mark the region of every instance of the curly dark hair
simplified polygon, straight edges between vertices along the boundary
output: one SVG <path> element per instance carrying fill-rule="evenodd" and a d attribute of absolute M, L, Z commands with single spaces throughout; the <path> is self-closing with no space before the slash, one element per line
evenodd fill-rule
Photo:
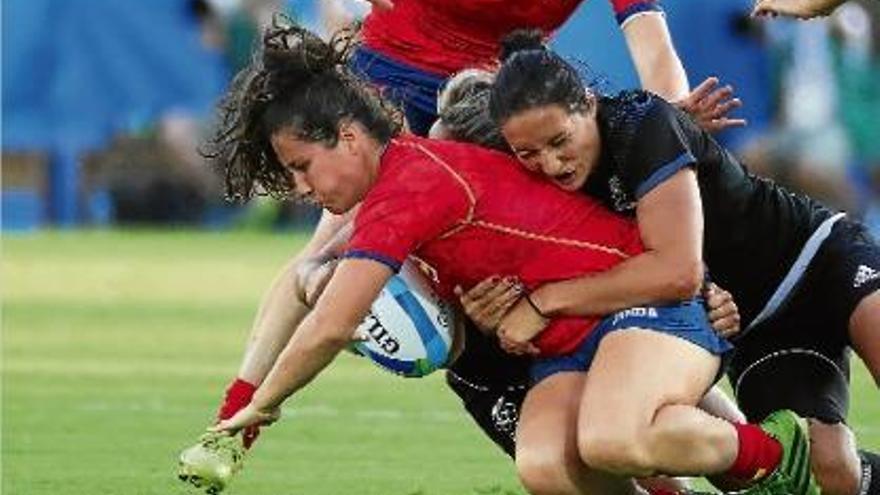
<path fill-rule="evenodd" d="M 202 154 L 225 178 L 226 198 L 231 201 L 244 202 L 256 195 L 268 195 L 281 199 L 295 197 L 295 187 L 290 174 L 278 160 L 269 140 L 279 130 L 289 130 L 302 140 L 322 143 L 329 147 L 336 146 L 340 123 L 346 120 L 359 122 L 373 138 L 385 144 L 402 129 L 402 115 L 379 96 L 378 91 L 356 77 L 348 68 L 348 57 L 356 42 L 356 32 L 348 29 L 337 32 L 328 43 L 283 15 L 276 15 L 271 25 L 263 35 L 262 42 L 249 66 L 236 75 L 218 106 L 218 124 L 213 134 L 201 149 Z"/>

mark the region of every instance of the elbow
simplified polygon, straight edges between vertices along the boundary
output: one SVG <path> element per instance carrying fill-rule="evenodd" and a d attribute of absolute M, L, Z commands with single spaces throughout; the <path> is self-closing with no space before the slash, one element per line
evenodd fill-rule
<path fill-rule="evenodd" d="M 341 325 L 337 322 L 331 322 L 324 318 L 316 311 L 309 316 L 313 318 L 313 322 L 317 328 L 326 329 L 325 331 L 311 333 L 310 337 L 307 342 L 307 346 L 311 352 L 316 352 L 320 354 L 335 354 L 343 350 L 351 343 L 353 330 L 357 325 L 352 325 L 349 330 L 342 329 L 347 325 Z"/>
<path fill-rule="evenodd" d="M 333 353 L 337 353 L 343 350 L 351 343 L 353 331 L 345 332 L 333 331 L 335 332 L 330 332 L 322 338 L 319 344 L 322 347 Z"/>
<path fill-rule="evenodd" d="M 676 263 L 672 272 L 667 279 L 667 288 L 671 299 L 678 300 L 685 300 L 693 298 L 699 294 L 703 284 L 705 274 L 702 261 L 697 260 L 692 262 L 682 263 Z"/>

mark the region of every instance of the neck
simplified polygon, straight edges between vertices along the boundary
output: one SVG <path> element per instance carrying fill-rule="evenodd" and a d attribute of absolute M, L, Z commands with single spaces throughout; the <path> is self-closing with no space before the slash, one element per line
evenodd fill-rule
<path fill-rule="evenodd" d="M 371 138 L 366 143 L 366 153 L 369 172 L 370 185 L 374 183 L 377 176 L 382 159 L 387 148 L 390 143 L 383 143 Z"/>

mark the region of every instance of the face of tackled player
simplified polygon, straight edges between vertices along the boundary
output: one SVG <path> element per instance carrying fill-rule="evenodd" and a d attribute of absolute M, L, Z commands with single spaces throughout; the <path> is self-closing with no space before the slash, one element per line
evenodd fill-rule
<path fill-rule="evenodd" d="M 337 141 L 333 146 L 321 141 L 310 141 L 301 139 L 294 130 L 286 128 L 274 133 L 271 137 L 271 143 L 279 161 L 289 173 L 294 183 L 298 195 L 325 208 L 335 214 L 345 213 L 362 200 L 375 180 L 382 146 L 368 135 L 359 124 L 341 123 Z"/>
<path fill-rule="evenodd" d="M 601 142 L 596 117 L 596 105 L 592 105 L 584 110 L 569 110 L 562 105 L 554 104 L 534 106 L 514 114 L 505 120 L 501 128 L 504 136 L 519 160 L 530 171 L 543 174 L 563 190 L 574 191 L 581 188 L 598 162 L 601 148 Z"/>

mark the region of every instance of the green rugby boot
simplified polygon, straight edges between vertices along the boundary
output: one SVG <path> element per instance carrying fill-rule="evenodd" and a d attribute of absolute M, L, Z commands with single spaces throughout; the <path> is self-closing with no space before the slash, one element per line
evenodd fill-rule
<path fill-rule="evenodd" d="M 749 489 L 743 492 L 748 495 L 820 495 L 821 491 L 811 470 L 809 431 L 807 421 L 789 410 L 781 410 L 770 414 L 760 425 L 761 429 L 782 444 L 783 451 L 779 466 L 768 476 Z"/>
<path fill-rule="evenodd" d="M 201 437 L 197 443 L 181 452 L 179 458 L 178 479 L 199 488 L 204 489 L 208 495 L 215 495 L 221 492 L 229 483 L 233 477 L 242 467 L 245 449 L 239 436 L 229 436 L 224 433 L 207 433 Z"/>

